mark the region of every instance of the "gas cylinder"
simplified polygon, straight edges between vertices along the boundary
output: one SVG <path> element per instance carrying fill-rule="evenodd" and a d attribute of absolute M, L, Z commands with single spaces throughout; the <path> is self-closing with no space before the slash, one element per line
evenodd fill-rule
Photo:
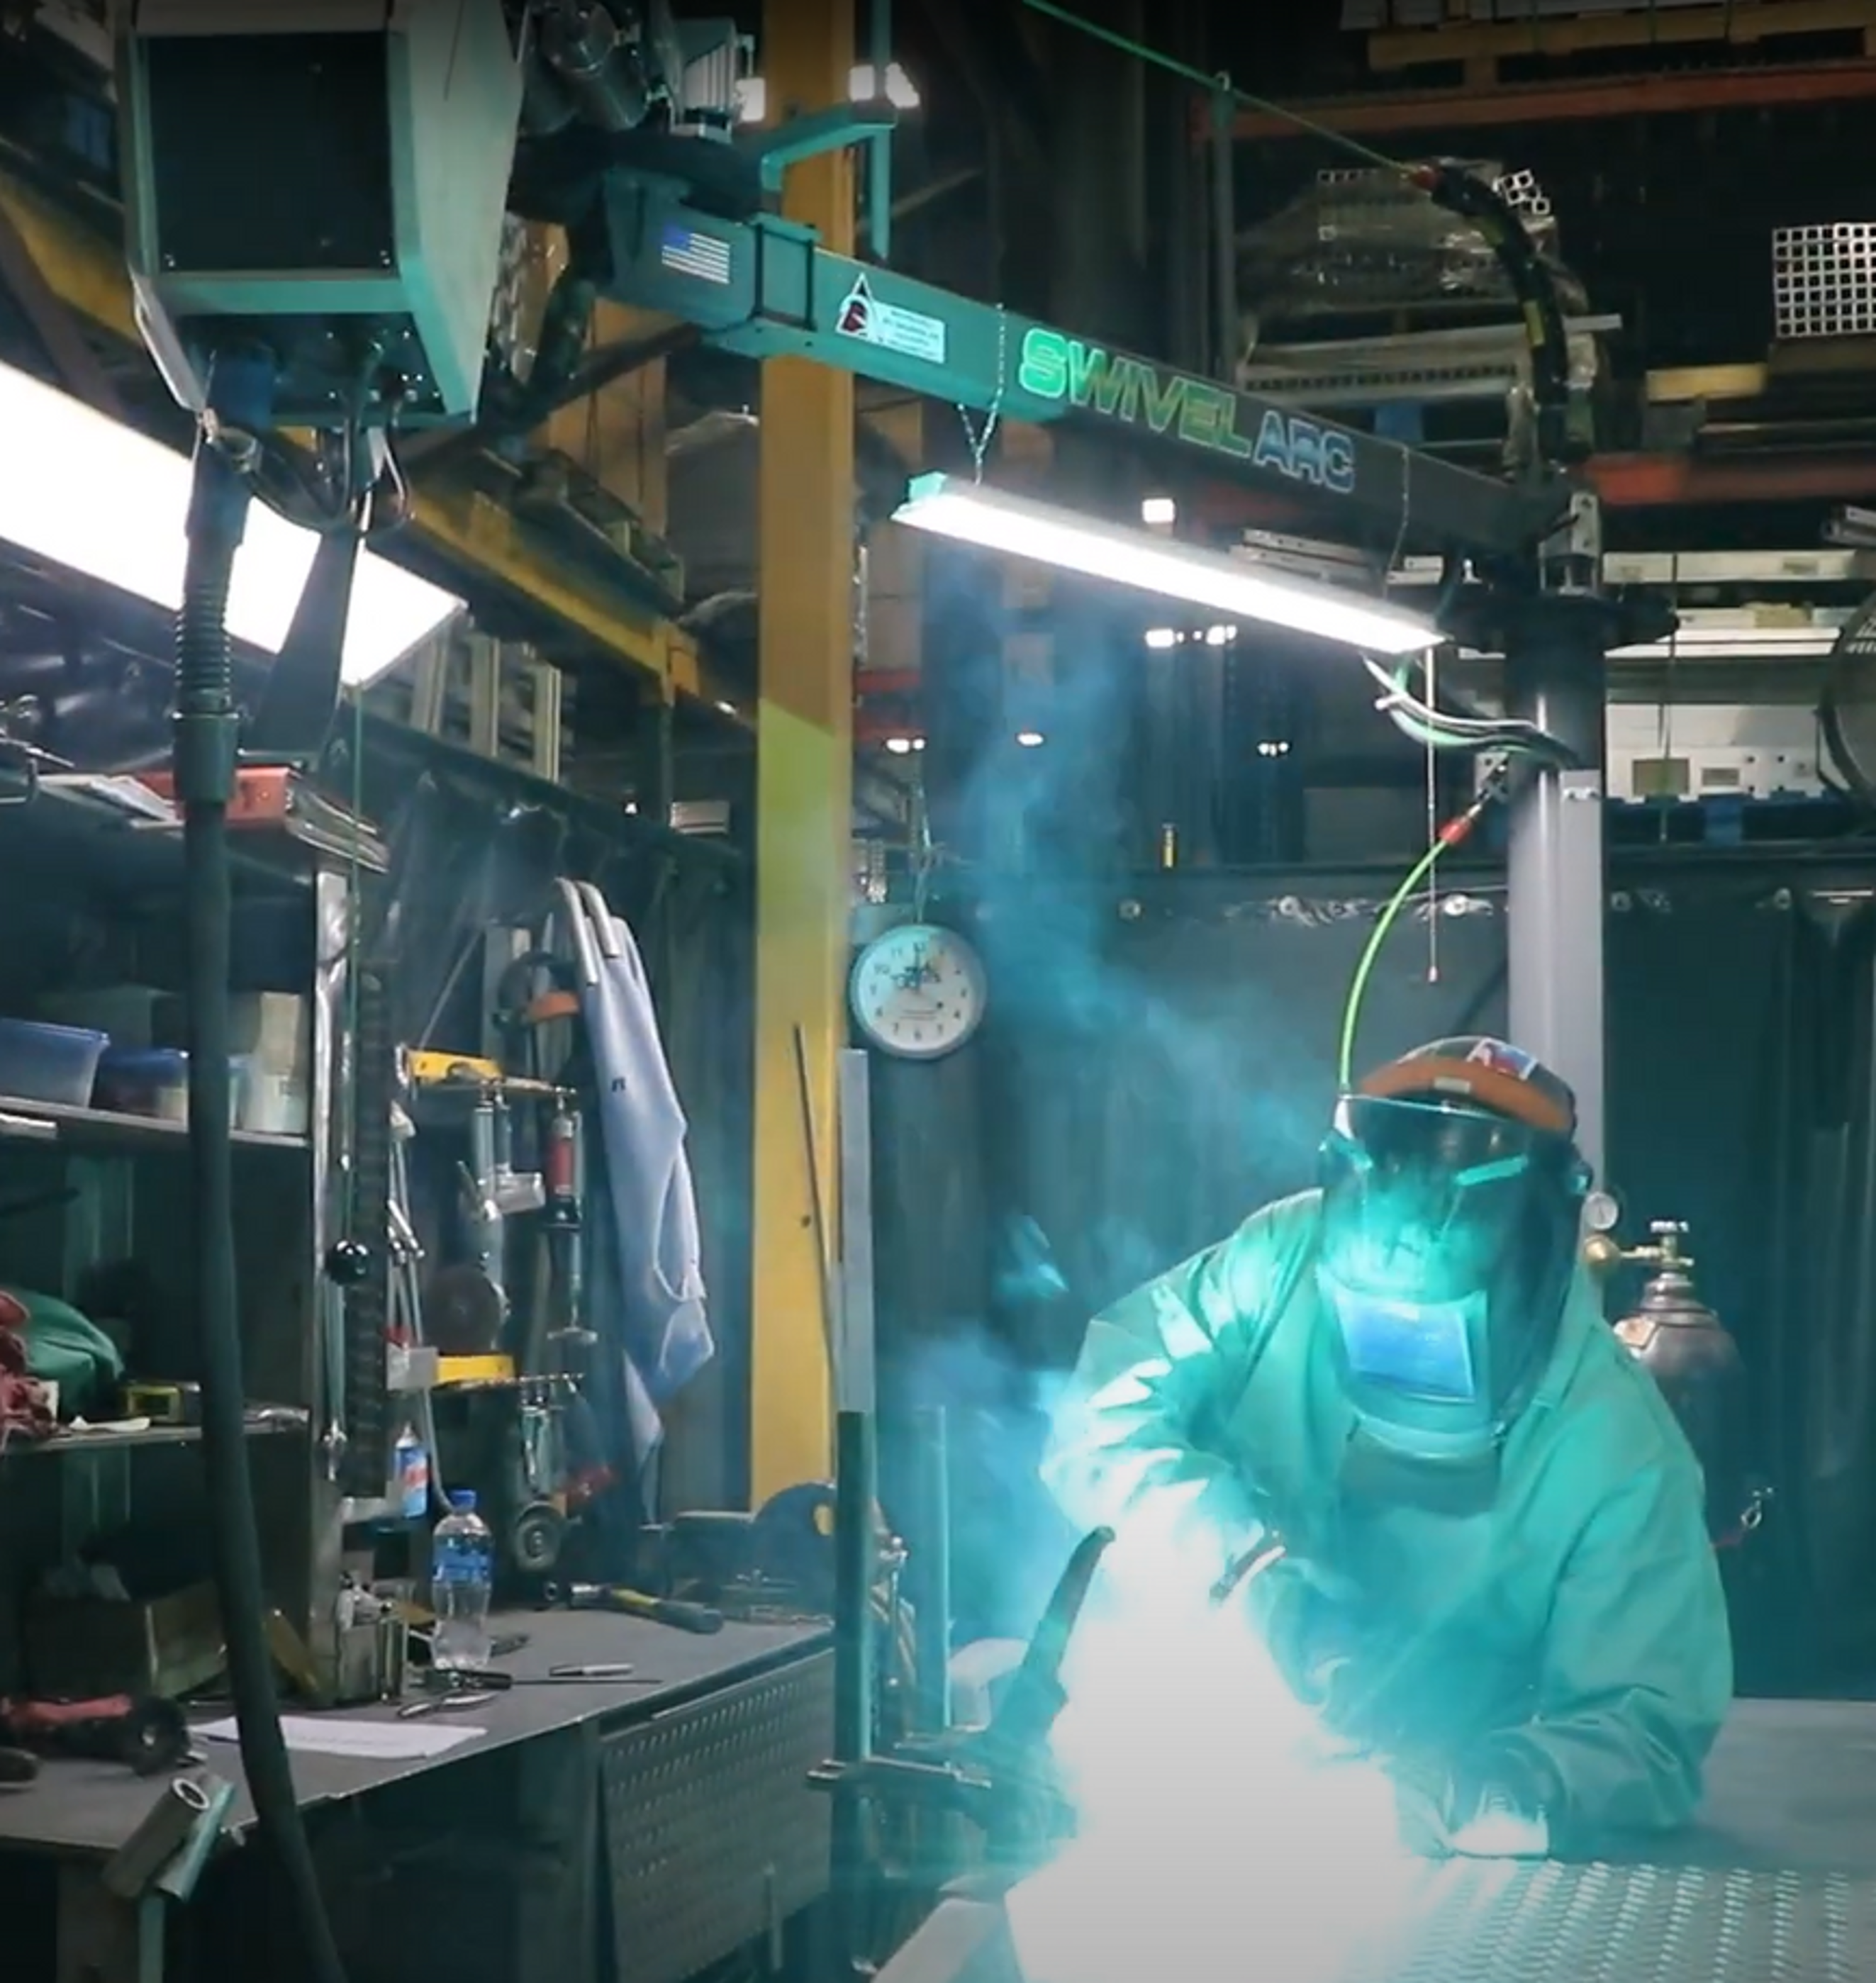
<path fill-rule="evenodd" d="M 1744 1363 L 1734 1339 L 1715 1313 L 1700 1301 L 1690 1273 L 1695 1262 L 1683 1249 L 1687 1228 L 1680 1222 L 1653 1222 L 1653 1245 L 1626 1251 L 1621 1259 L 1654 1268 L 1634 1309 L 1614 1324 L 1614 1333 L 1657 1383 L 1685 1433 L 1706 1475 L 1709 1530 L 1717 1540 L 1737 1529 L 1748 1499 Z"/>

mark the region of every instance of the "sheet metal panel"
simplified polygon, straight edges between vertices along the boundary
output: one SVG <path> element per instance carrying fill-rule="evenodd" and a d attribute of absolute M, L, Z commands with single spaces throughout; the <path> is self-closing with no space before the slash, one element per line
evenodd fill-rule
<path fill-rule="evenodd" d="M 602 1751 L 602 1796 L 617 1975 L 635 1983 L 679 1983 L 779 1930 L 782 1922 L 827 1891 L 830 1868 L 830 1799 L 808 1787 L 807 1773 L 833 1753 L 833 1654 L 831 1649 L 714 1693 L 604 1738 Z"/>
<path fill-rule="evenodd" d="M 1876 1878 L 1844 1874 L 1651 1866 L 1451 1864 L 1430 1877 L 1419 1916 L 1389 1953 L 1358 1965 L 1343 1983 L 1864 1983 L 1876 1973 Z"/>

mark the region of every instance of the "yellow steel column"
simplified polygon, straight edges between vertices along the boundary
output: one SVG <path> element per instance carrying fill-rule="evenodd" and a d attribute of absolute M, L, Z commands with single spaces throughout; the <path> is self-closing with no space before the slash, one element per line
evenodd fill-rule
<path fill-rule="evenodd" d="M 828 1246 L 837 1244 L 835 1058 L 845 1038 L 844 998 L 851 848 L 854 485 L 854 381 L 848 373 L 789 357 L 764 363 L 761 399 L 757 928 L 751 1440 L 752 1490 L 757 1503 L 781 1486 L 831 1473 L 832 1424 L 814 1180 L 818 1172 Z M 771 118 L 814 112 L 847 100 L 855 50 L 853 0 L 766 0 L 760 62 Z M 788 172 L 784 209 L 840 253 L 853 252 L 854 190 L 851 153 L 841 152 L 802 162 Z M 805 1050 L 814 1152 L 811 1163 L 798 1059 L 798 1038 Z"/>

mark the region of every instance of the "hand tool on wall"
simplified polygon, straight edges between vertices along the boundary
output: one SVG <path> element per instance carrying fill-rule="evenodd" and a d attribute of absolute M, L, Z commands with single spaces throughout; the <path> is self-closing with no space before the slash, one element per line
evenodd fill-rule
<path fill-rule="evenodd" d="M 470 1118 L 470 1160 L 460 1168 L 464 1219 L 470 1231 L 475 1264 L 498 1297 L 504 1319 L 508 1308 L 507 1224 L 510 1219 L 542 1210 L 546 1199 L 540 1173 L 517 1171 L 514 1165 L 513 1122 L 506 1097 L 498 1086 L 490 1085 L 480 1094 Z"/>

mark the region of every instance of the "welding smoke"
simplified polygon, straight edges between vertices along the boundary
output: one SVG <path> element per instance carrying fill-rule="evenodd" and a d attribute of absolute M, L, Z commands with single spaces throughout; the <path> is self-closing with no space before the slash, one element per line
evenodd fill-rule
<path fill-rule="evenodd" d="M 1142 841 L 1131 805 L 1142 650 L 1135 608 L 1064 584 L 1046 605 L 1005 606 L 1002 565 L 978 555 L 938 550 L 927 561 L 930 746 L 921 759 L 941 860 L 933 906 L 961 924 L 984 953 L 992 988 L 987 1025 L 970 1048 L 948 1062 L 878 1068 L 874 1089 L 879 1212 L 878 1296 L 895 1417 L 932 1405 L 948 1407 L 954 1499 L 952 1584 L 959 1637 L 1018 1636 L 1032 1625 L 1075 1538 L 1035 1477 L 1057 1388 L 1075 1359 L 1088 1316 L 1198 1248 L 1223 1238 L 1262 1200 L 1309 1182 L 1331 1094 L 1324 1044 L 1302 1036 L 1318 1015 L 1288 1014 L 1238 969 L 1242 931 L 1220 922 L 1203 928 L 1125 911 Z M 1032 651 L 1041 635 L 1052 657 L 1043 676 L 1018 684 L 1042 745 L 1023 748 L 1005 696 L 1012 651 Z"/>

